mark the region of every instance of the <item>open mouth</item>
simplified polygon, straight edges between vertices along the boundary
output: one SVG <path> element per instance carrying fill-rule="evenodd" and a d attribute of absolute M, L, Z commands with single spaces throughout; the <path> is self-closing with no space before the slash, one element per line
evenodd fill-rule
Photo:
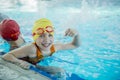
<path fill-rule="evenodd" d="M 50 43 L 42 43 L 42 46 L 47 47 L 48 47 L 52 44 Z"/>

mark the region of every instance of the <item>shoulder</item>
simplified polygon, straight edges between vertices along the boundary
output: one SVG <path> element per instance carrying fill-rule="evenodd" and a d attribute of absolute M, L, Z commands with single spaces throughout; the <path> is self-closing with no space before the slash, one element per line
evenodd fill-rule
<path fill-rule="evenodd" d="M 36 49 L 36 48 L 35 44 L 31 43 L 32 44 L 29 44 L 25 46 L 22 47 L 26 47 L 24 48 L 29 49 L 29 51 L 35 51 Z"/>
<path fill-rule="evenodd" d="M 30 43 L 31 44 L 27 44 L 23 46 L 21 46 L 20 48 L 14 49 L 16 50 L 25 51 L 26 52 L 30 52 L 36 49 L 34 44 Z"/>

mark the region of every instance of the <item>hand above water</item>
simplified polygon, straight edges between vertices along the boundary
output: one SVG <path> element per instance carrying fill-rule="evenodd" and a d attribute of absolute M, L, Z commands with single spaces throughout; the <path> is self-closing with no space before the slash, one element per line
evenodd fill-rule
<path fill-rule="evenodd" d="M 77 30 L 69 28 L 65 31 L 65 36 L 68 36 L 73 37 L 77 35 L 78 34 Z"/>
<path fill-rule="evenodd" d="M 25 61 L 21 60 L 20 59 L 18 65 L 23 68 L 25 69 L 29 69 L 31 65 L 31 64 Z"/>

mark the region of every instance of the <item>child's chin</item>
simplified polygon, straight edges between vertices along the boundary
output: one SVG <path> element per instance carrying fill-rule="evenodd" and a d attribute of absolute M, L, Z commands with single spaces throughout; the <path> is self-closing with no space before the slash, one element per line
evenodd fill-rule
<path fill-rule="evenodd" d="M 45 48 L 49 48 L 51 46 L 42 46 Z"/>

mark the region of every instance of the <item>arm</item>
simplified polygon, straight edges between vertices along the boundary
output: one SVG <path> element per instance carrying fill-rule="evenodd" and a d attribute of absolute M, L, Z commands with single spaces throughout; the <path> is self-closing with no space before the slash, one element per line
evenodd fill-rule
<path fill-rule="evenodd" d="M 18 59 L 24 57 L 29 56 L 32 51 L 31 52 L 32 48 L 31 50 L 32 45 L 26 45 L 28 46 L 24 46 L 11 51 L 8 53 L 2 56 L 3 59 L 14 63 L 18 64 L 22 67 L 25 68 L 29 67 L 30 64 L 25 61 Z"/>
<path fill-rule="evenodd" d="M 55 44 L 56 51 L 57 50 L 63 50 L 72 49 L 76 48 L 80 46 L 80 36 L 78 32 L 76 30 L 72 29 L 67 29 L 65 33 L 65 36 L 69 36 L 73 37 L 73 41 L 69 43 L 65 44 Z"/>

